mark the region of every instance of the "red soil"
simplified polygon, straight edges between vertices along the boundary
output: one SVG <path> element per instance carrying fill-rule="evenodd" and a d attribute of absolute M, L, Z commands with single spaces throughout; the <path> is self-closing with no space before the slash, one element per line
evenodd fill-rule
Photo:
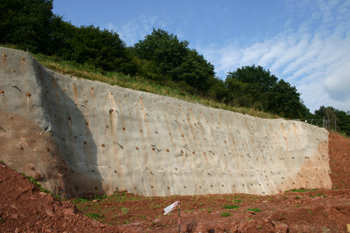
<path fill-rule="evenodd" d="M 331 173 L 334 190 L 315 190 L 307 192 L 288 192 L 280 195 L 266 196 L 240 194 L 193 196 L 146 197 L 125 193 L 118 193 L 103 200 L 87 201 L 75 205 L 70 202 L 60 201 L 49 195 L 41 192 L 27 178 L 0 162 L 0 232 L 178 232 L 178 210 L 172 212 L 168 215 L 164 216 L 163 208 L 178 200 L 181 201 L 181 232 L 306 232 L 347 232 L 347 226 L 350 222 L 350 174 L 348 170 L 350 166 L 350 140 L 330 132 L 329 143 L 329 150 Z M 238 205 L 238 209 L 223 209 L 224 205 Z M 83 213 L 95 217 L 98 221 L 86 217 Z M 262 210 L 258 212 L 247 210 L 249 208 Z M 225 212 L 229 213 L 228 218 L 220 215 Z"/>

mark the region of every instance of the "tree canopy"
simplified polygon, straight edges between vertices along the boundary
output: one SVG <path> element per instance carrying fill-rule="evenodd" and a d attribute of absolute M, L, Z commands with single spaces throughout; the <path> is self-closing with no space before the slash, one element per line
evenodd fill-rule
<path fill-rule="evenodd" d="M 300 93 L 298 93 L 296 87 L 292 86 L 288 83 L 281 79 L 268 91 L 267 95 L 268 101 L 267 110 L 274 113 L 294 119 L 303 117 L 308 111 L 304 105 L 300 98 Z"/>
<path fill-rule="evenodd" d="M 278 78 L 267 70 L 260 66 L 251 65 L 253 66 L 245 66 L 234 71 L 228 73 L 225 83 L 225 85 L 231 95 L 233 102 L 237 105 L 247 107 L 252 107 L 260 110 L 264 110 L 270 112 L 289 118 L 301 118 L 310 111 L 308 110 L 300 98 L 300 94 L 295 87 L 286 82 L 282 79 L 277 82 Z"/>
<path fill-rule="evenodd" d="M 333 129 L 338 131 L 343 132 L 347 135 L 350 136 L 350 112 L 346 112 L 341 110 L 339 110 L 331 106 L 326 107 L 324 106 L 320 106 L 319 110 L 315 110 L 315 115 L 314 115 L 310 117 L 318 118 L 323 120 L 323 116 L 326 121 L 328 126 L 329 124 L 329 128 L 333 130 Z"/>
<path fill-rule="evenodd" d="M 54 15 L 52 12 L 53 4 L 53 0 L 1 0 L 0 3 L 0 43 L 6 44 L 9 43 L 15 44 L 25 50 L 27 50 L 34 52 L 47 52 L 49 47 L 51 30 L 51 20 Z"/>
<path fill-rule="evenodd" d="M 162 72 L 164 74 L 173 78 L 174 69 L 180 67 L 184 59 L 187 55 L 188 49 L 187 51 L 188 41 L 179 41 L 176 35 L 170 34 L 165 31 L 160 29 L 156 30 L 153 27 L 153 31 L 151 35 L 147 35 L 144 40 L 140 40 L 137 44 L 136 42 L 134 51 L 136 55 L 140 58 L 145 60 L 149 60 L 154 62 L 158 65 Z"/>
<path fill-rule="evenodd" d="M 73 27 L 65 22 L 65 37 L 62 42 L 63 46 L 58 51 L 58 53 L 62 58 L 75 61 L 82 64 L 84 63 L 88 63 L 108 71 L 121 71 L 122 63 L 126 61 L 126 47 L 124 42 L 120 39 L 118 34 L 112 31 L 102 30 L 98 27 L 90 26 Z"/>
<path fill-rule="evenodd" d="M 263 67 L 259 66 L 251 65 L 253 66 L 246 66 L 239 68 L 235 71 L 231 72 L 228 72 L 225 83 L 231 94 L 233 98 L 235 104 L 246 107 L 254 107 L 260 110 L 266 109 L 267 103 L 267 92 L 276 84 L 277 80 L 276 75 L 271 74 L 269 70 L 265 70 Z"/>
<path fill-rule="evenodd" d="M 246 66 L 239 68 L 235 71 L 231 72 L 228 72 L 227 78 L 237 79 L 238 80 L 244 83 L 247 83 L 254 84 L 258 90 L 264 93 L 268 92 L 276 83 L 278 79 L 275 75 L 271 74 L 269 70 L 265 70 L 264 68 L 260 66 L 255 66 L 254 64 L 251 66 Z"/>
<path fill-rule="evenodd" d="M 203 91 L 208 89 L 207 81 L 210 76 L 214 76 L 214 66 L 205 60 L 203 56 L 199 54 L 196 50 L 188 48 L 189 43 L 186 41 L 182 41 L 178 40 L 177 36 L 169 33 L 161 29 L 153 29 L 153 32 L 145 37 L 145 39 L 136 43 L 133 50 L 136 56 L 137 56 L 141 59 L 151 61 L 159 67 L 163 81 L 166 79 L 176 82 L 186 83 L 193 88 Z"/>

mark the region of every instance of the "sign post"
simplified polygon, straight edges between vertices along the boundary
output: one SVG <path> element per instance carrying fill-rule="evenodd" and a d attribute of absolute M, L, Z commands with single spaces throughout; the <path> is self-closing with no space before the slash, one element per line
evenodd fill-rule
<path fill-rule="evenodd" d="M 179 233 L 180 233 L 181 220 L 180 215 L 180 201 L 178 201 L 174 202 L 174 203 L 170 205 L 165 208 L 164 209 L 165 213 L 163 214 L 165 215 L 173 210 L 178 206 L 179 208 L 179 222 L 178 220 L 179 226 Z"/>
<path fill-rule="evenodd" d="M 179 207 L 179 233 L 180 233 L 181 217 L 180 219 L 180 201 L 178 205 Z"/>

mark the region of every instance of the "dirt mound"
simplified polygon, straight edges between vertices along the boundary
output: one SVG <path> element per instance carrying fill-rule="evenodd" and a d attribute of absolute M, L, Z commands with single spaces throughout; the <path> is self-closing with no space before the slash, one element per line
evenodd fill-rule
<path fill-rule="evenodd" d="M 331 190 L 293 190 L 279 195 L 263 196 L 258 195 L 238 194 L 186 196 L 147 197 L 124 192 L 120 192 L 105 199 L 92 201 L 82 199 L 75 205 L 69 202 L 62 202 L 47 194 L 41 192 L 25 177 L 2 163 L 0 167 L 0 232 L 158 232 L 177 232 L 178 226 L 178 214 L 177 209 L 164 217 L 163 208 L 178 200 L 181 201 L 181 232 L 188 232 L 327 232 L 347 232 L 347 224 L 350 224 L 350 188 L 350 175 L 346 173 L 349 166 L 350 140 L 335 134 L 331 133 L 329 143 L 331 171 L 331 178 L 335 188 L 343 188 Z M 84 213 L 96 219 L 87 218 Z"/>
<path fill-rule="evenodd" d="M 335 133 L 330 133 L 329 138 L 329 145 L 330 167 L 331 171 L 330 175 L 333 187 L 333 189 L 350 189 L 350 159 L 349 161 L 350 155 L 350 139 L 341 136 Z"/>
<path fill-rule="evenodd" d="M 0 161 L 0 232 L 106 232 L 106 225 L 94 220 L 90 219 L 77 209 L 75 205 L 69 202 L 63 202 L 44 192 L 40 192 L 39 188 L 21 174 L 13 170 Z M 121 227 L 114 226 L 113 228 L 109 227 L 109 231 L 118 232 L 123 232 Z"/>

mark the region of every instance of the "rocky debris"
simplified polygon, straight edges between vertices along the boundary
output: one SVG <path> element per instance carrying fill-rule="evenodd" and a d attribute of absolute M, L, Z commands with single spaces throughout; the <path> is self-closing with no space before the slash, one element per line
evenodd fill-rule
<path fill-rule="evenodd" d="M 286 233 L 288 230 L 288 225 L 280 222 L 274 224 L 275 226 L 275 232 L 278 233 Z"/>
<path fill-rule="evenodd" d="M 197 225 L 197 224 L 194 220 L 192 223 L 188 223 L 186 226 L 186 232 L 190 233 L 194 233 L 196 229 Z"/>

